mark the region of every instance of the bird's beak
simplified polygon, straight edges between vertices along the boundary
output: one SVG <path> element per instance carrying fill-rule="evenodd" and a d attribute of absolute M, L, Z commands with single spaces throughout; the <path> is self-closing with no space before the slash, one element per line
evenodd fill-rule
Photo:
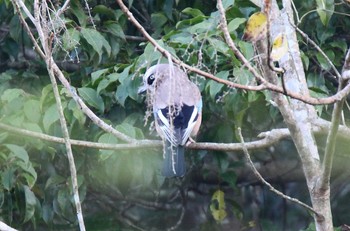
<path fill-rule="evenodd" d="M 138 92 L 138 94 L 142 94 L 146 92 L 147 88 L 147 85 L 141 85 L 143 86 L 139 87 Z"/>

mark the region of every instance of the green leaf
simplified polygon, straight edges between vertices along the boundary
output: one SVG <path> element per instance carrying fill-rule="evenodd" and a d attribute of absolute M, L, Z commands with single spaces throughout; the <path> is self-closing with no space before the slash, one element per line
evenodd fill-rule
<path fill-rule="evenodd" d="M 68 28 L 64 33 L 62 39 L 63 43 L 63 47 L 67 50 L 69 51 L 74 49 L 75 48 L 79 45 L 80 38 L 79 33 L 79 31 L 74 28 Z"/>
<path fill-rule="evenodd" d="M 22 160 L 27 164 L 29 160 L 29 157 L 27 152 L 23 147 L 16 145 L 10 144 L 6 144 L 3 146 L 5 146 L 10 150 L 13 155 L 14 156 Z"/>
<path fill-rule="evenodd" d="M 334 48 L 338 48 L 342 50 L 342 52 L 346 53 L 344 52 L 346 52 L 348 48 L 347 47 L 347 43 L 343 40 L 339 40 L 331 42 L 328 44 Z"/>
<path fill-rule="evenodd" d="M 108 134 L 104 134 L 99 137 L 98 142 L 101 143 L 115 144 L 119 143 L 118 139 L 113 135 L 109 133 Z M 100 160 L 105 160 L 109 158 L 115 151 L 113 150 L 102 150 L 101 148 L 100 153 L 101 155 L 99 157 Z"/>
<path fill-rule="evenodd" d="M 168 20 L 168 18 L 162 13 L 153 13 L 151 16 L 151 23 L 153 27 L 159 29 L 163 29 L 162 27 Z"/>
<path fill-rule="evenodd" d="M 48 224 L 52 222 L 54 216 L 54 212 L 51 205 L 46 202 L 45 204 L 45 201 L 42 207 L 42 216 L 44 221 Z"/>
<path fill-rule="evenodd" d="M 209 80 L 207 84 L 207 87 L 209 87 L 209 92 L 212 99 L 215 100 L 215 98 L 217 94 L 223 88 L 223 84 L 217 82 L 213 80 Z M 216 76 L 222 79 L 227 79 L 229 72 L 227 71 L 218 72 Z"/>
<path fill-rule="evenodd" d="M 237 187 L 237 174 L 236 172 L 232 170 L 227 170 L 229 171 L 226 171 L 222 174 L 221 175 L 222 179 L 227 182 L 232 189 L 238 188 Z"/>
<path fill-rule="evenodd" d="M 36 198 L 34 194 L 30 189 L 29 187 L 24 185 L 23 188 L 24 188 L 25 202 L 25 213 L 24 222 L 26 222 L 31 219 L 34 215 L 36 203 Z"/>
<path fill-rule="evenodd" d="M 14 186 L 16 180 L 15 179 L 15 174 L 14 176 L 15 169 L 9 168 L 10 169 L 6 169 L 1 175 L 2 175 L 2 184 L 5 190 L 10 191 Z"/>
<path fill-rule="evenodd" d="M 97 94 L 96 90 L 92 89 L 93 88 L 81 87 L 83 88 L 78 88 L 78 92 L 81 97 L 91 106 L 97 109 L 101 112 L 104 112 L 105 106 L 103 100 L 101 96 Z"/>
<path fill-rule="evenodd" d="M 49 131 L 50 126 L 55 122 L 59 120 L 59 115 L 58 113 L 56 104 L 53 104 L 46 110 L 44 115 L 43 118 L 43 123 L 45 131 Z"/>
<path fill-rule="evenodd" d="M 13 88 L 15 89 L 7 89 L 3 94 L 1 97 L 1 101 L 6 102 L 11 102 L 11 101 L 24 95 L 24 91 L 21 89 Z"/>
<path fill-rule="evenodd" d="M 206 19 L 206 17 L 202 15 L 198 15 L 200 16 L 193 17 L 195 18 L 187 19 L 180 21 L 176 24 L 176 28 L 179 29 L 185 28 L 191 25 L 194 25 L 201 22 L 205 19 Z"/>
<path fill-rule="evenodd" d="M 228 25 L 228 29 L 230 33 L 231 33 L 235 32 L 238 27 L 246 21 L 246 19 L 244 18 L 234 18 Z"/>
<path fill-rule="evenodd" d="M 228 54 L 229 49 L 228 45 L 224 42 L 218 39 L 214 38 L 208 38 L 208 42 L 213 46 L 213 48 L 222 53 L 226 55 Z"/>
<path fill-rule="evenodd" d="M 37 174 L 32 165 L 31 162 L 30 162 L 26 164 L 22 162 L 18 162 L 17 165 L 19 167 L 26 172 L 21 173 L 21 177 L 23 177 L 25 178 L 27 183 L 29 187 L 33 187 L 34 186 L 37 179 Z"/>
<path fill-rule="evenodd" d="M 324 70 L 330 70 L 331 66 L 330 64 L 321 53 L 317 53 L 316 56 L 317 59 L 321 66 Z M 328 50 L 324 53 L 327 55 L 330 60 L 334 60 L 335 56 L 334 52 L 330 50 Z"/>
<path fill-rule="evenodd" d="M 118 102 L 124 107 L 125 101 L 128 96 L 128 86 L 126 84 L 123 84 L 119 85 L 115 94 L 115 97 Z"/>
<path fill-rule="evenodd" d="M 332 15 L 333 15 L 334 11 L 334 0 L 316 0 L 317 8 L 317 13 L 319 14 L 321 21 L 324 26 L 327 26 Z"/>
<path fill-rule="evenodd" d="M 70 7 L 69 9 L 76 17 L 79 21 L 79 24 L 83 27 L 85 27 L 87 22 L 88 22 L 88 17 L 85 13 L 83 9 L 83 8 L 78 0 L 73 0 L 75 1 L 71 1 Z"/>
<path fill-rule="evenodd" d="M 102 77 L 105 73 L 109 71 L 109 69 L 107 68 L 103 69 L 102 69 L 92 72 L 91 74 L 92 84 L 96 84 L 95 83 L 98 79 L 102 78 Z"/>
<path fill-rule="evenodd" d="M 199 9 L 187 7 L 188 8 L 186 8 L 181 12 L 188 15 L 191 15 L 193 17 L 201 16 L 205 16 Z"/>
<path fill-rule="evenodd" d="M 111 21 L 107 21 L 104 25 L 109 33 L 110 33 L 121 39 L 125 40 L 125 35 L 123 30 L 121 26 L 117 22 Z"/>
<path fill-rule="evenodd" d="M 126 80 L 130 81 L 129 74 L 130 68 L 132 67 L 131 65 L 125 68 L 124 69 L 122 72 L 123 73 L 120 73 L 118 78 L 120 83 L 122 84 L 126 84 Z"/>
<path fill-rule="evenodd" d="M 34 123 L 39 123 L 39 122 L 41 119 L 41 114 L 42 114 L 40 110 L 40 102 L 37 100 L 29 100 L 25 102 L 24 107 L 24 113 L 28 119 L 30 121 Z"/>
<path fill-rule="evenodd" d="M 135 127 L 134 127 L 131 125 L 127 123 L 124 123 L 120 124 L 116 126 L 116 130 L 120 131 L 120 132 L 129 136 L 135 138 L 136 133 L 135 132 Z"/>
<path fill-rule="evenodd" d="M 102 54 L 102 49 L 104 46 L 109 56 L 111 52 L 111 48 L 107 40 L 97 31 L 93 29 L 87 28 L 81 28 L 81 34 L 83 38 L 87 41 L 98 54 L 101 60 Z"/>
<path fill-rule="evenodd" d="M 98 94 L 103 90 L 107 88 L 111 83 L 115 83 L 118 79 L 120 75 L 119 73 L 113 73 L 111 74 L 110 74 L 106 76 L 100 81 L 98 86 L 97 88 L 97 92 Z"/>
<path fill-rule="evenodd" d="M 104 5 L 98 5 L 93 8 L 93 12 L 97 14 L 101 14 L 105 15 L 109 18 L 115 18 L 115 16 L 114 11 L 110 8 L 109 8 Z"/>
<path fill-rule="evenodd" d="M 239 41 L 238 44 L 239 48 L 243 54 L 248 60 L 253 58 L 255 54 L 253 53 L 255 52 L 252 43 L 243 41 Z"/>
<path fill-rule="evenodd" d="M 213 27 L 217 26 L 212 21 L 208 20 L 205 20 L 201 22 L 189 27 L 187 30 L 192 34 L 197 34 L 204 33 L 212 29 L 214 29 Z"/>
<path fill-rule="evenodd" d="M 52 187 L 55 188 L 59 187 L 58 186 L 58 185 L 63 184 L 66 180 L 67 179 L 59 175 L 54 174 L 56 175 L 54 175 L 49 177 L 47 181 L 46 180 L 45 189 L 46 190 Z"/>
<path fill-rule="evenodd" d="M 58 191 L 57 196 L 57 200 L 59 207 L 63 213 L 67 210 L 66 209 L 69 205 L 69 199 L 70 197 L 68 193 L 65 189 L 62 189 Z"/>
<path fill-rule="evenodd" d="M 76 102 L 72 99 L 73 100 L 70 100 L 68 104 L 68 108 L 72 111 L 73 111 L 73 116 L 78 120 L 80 125 L 83 126 L 86 120 L 86 116 L 79 107 L 78 107 Z"/>

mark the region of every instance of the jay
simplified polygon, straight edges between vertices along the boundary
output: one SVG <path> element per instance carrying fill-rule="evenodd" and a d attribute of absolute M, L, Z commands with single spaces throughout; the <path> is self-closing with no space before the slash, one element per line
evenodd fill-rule
<path fill-rule="evenodd" d="M 149 68 L 143 77 L 143 86 L 140 87 L 138 93 L 147 92 L 148 101 L 153 108 L 153 115 L 154 115 L 156 131 L 160 135 L 164 142 L 164 157 L 162 173 L 165 177 L 183 177 L 186 171 L 184 152 L 184 147 L 188 141 L 192 141 L 192 137 L 197 135 L 201 122 L 202 99 L 200 91 L 196 85 L 188 79 L 187 74 L 178 67 L 172 64 L 158 64 Z"/>

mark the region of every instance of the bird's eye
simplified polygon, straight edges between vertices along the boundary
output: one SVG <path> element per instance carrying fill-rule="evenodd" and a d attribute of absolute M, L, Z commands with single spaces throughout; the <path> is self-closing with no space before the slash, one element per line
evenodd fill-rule
<path fill-rule="evenodd" d="M 152 85 L 155 79 L 155 78 L 154 74 L 151 74 L 147 79 L 147 81 L 148 85 Z"/>

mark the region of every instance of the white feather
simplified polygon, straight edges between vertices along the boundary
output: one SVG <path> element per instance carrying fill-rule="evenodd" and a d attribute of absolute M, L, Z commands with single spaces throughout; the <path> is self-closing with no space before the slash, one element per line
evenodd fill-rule
<path fill-rule="evenodd" d="M 161 110 L 158 110 L 157 115 L 160 120 L 161 120 L 162 124 L 159 124 L 159 126 L 162 132 L 163 132 L 163 136 L 174 146 L 177 146 L 177 142 L 178 143 L 174 134 L 173 129 L 169 123 L 169 122 L 165 116 L 163 115 Z"/>
<path fill-rule="evenodd" d="M 188 123 L 188 125 L 185 131 L 181 141 L 181 145 L 185 145 L 187 141 L 190 136 L 193 129 L 196 124 L 196 121 L 194 121 L 198 113 L 198 111 L 196 107 L 194 107 L 194 109 L 192 113 L 191 117 Z"/>

